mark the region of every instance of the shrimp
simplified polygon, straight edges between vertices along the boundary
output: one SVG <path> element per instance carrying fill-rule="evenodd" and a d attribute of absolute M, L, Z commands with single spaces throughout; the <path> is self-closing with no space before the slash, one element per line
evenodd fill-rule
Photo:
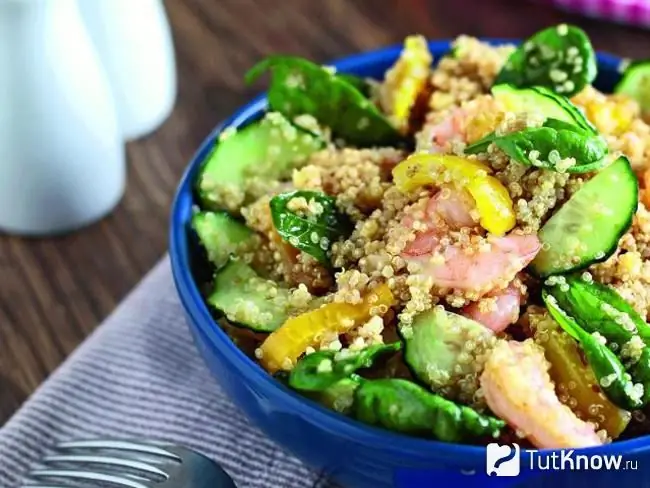
<path fill-rule="evenodd" d="M 488 406 L 494 414 L 503 419 L 514 428 L 523 433 L 526 438 L 538 448 L 559 448 L 595 446 L 603 444 L 593 425 L 578 418 L 576 414 L 559 400 L 548 372 L 550 366 L 545 358 L 543 349 L 532 340 L 521 342 L 500 340 L 492 351 L 486 362 L 484 370 L 480 378 L 481 387 Z"/>
<path fill-rule="evenodd" d="M 474 302 L 464 308 L 462 312 L 465 316 L 474 320 L 484 325 L 496 333 L 501 332 L 518 320 L 521 306 L 524 296 L 521 283 L 515 279 L 503 290 L 496 292 L 492 292 L 486 296 L 493 301 L 488 311 L 485 309 L 487 304 L 481 304 L 481 301 Z"/>
<path fill-rule="evenodd" d="M 432 153 L 442 153 L 447 152 L 448 143 L 454 139 L 465 141 L 464 128 L 464 121 L 467 115 L 465 110 L 459 108 L 452 110 L 450 115 L 437 124 L 427 129 L 425 139 L 429 141 L 431 145 L 429 151 Z"/>
<path fill-rule="evenodd" d="M 473 214 L 475 205 L 470 195 L 465 190 L 457 190 L 450 187 L 444 187 L 428 199 L 424 212 L 424 221 L 420 223 L 425 229 L 419 228 L 425 232 L 420 232 L 416 238 L 428 239 L 422 236 L 429 232 L 435 235 L 444 234 L 447 229 L 454 230 L 459 230 L 463 228 L 471 228 L 476 226 L 478 221 Z M 402 225 L 408 228 L 413 228 L 415 220 L 411 214 L 407 213 L 402 221 Z M 413 244 L 417 247 L 421 247 L 422 244 Z"/>
<path fill-rule="evenodd" d="M 419 265 L 421 273 L 432 278 L 434 285 L 443 288 L 452 288 L 475 293 L 481 296 L 495 289 L 501 289 L 513 280 L 517 273 L 530 263 L 542 247 L 537 236 L 512 234 L 501 237 L 488 237 L 481 248 L 470 249 L 468 243 L 442 243 L 448 241 L 442 238 L 451 231 L 476 228 L 477 224 L 474 201 L 466 191 L 448 187 L 444 187 L 430 198 L 425 207 L 423 222 L 419 222 L 414 240 L 408 243 L 402 252 L 402 256 L 407 263 L 414 263 Z M 415 219 L 408 212 L 402 220 L 402 225 L 411 229 L 415 228 Z"/>
<path fill-rule="evenodd" d="M 541 248 L 541 243 L 536 235 L 525 235 L 511 234 L 497 238 L 487 238 L 481 248 L 472 249 L 458 242 L 444 245 L 441 238 L 431 231 L 419 234 L 416 238 L 405 250 L 402 257 L 409 263 L 419 264 L 421 273 L 432 278 L 434 285 L 444 288 L 452 288 L 475 293 L 480 296 L 505 285 L 513 280 L 517 273 L 527 266 L 534 258 Z"/>
<path fill-rule="evenodd" d="M 446 117 L 436 124 L 431 126 L 426 126 L 422 133 L 419 137 L 430 153 L 444 153 L 449 152 L 451 142 L 456 141 L 466 143 L 472 143 L 491 132 L 501 123 L 504 117 L 504 108 L 501 103 L 488 94 L 465 103 L 460 107 L 453 108 Z"/>

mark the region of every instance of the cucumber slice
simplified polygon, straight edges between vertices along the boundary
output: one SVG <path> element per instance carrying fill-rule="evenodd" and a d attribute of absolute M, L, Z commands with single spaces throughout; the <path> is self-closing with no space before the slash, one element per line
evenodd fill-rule
<path fill-rule="evenodd" d="M 250 266 L 241 260 L 232 259 L 216 273 L 214 286 L 214 290 L 207 300 L 210 305 L 224 314 L 228 320 L 235 324 L 260 332 L 272 332 L 285 322 L 289 314 L 289 303 L 290 293 L 288 289 L 282 288 L 275 282 L 261 278 Z"/>
<path fill-rule="evenodd" d="M 428 386 L 435 392 L 469 402 L 478 387 L 475 357 L 484 354 L 494 338 L 492 331 L 478 322 L 435 306 L 434 308 L 417 316 L 409 327 L 401 327 L 400 332 L 404 342 L 404 360 L 415 377 Z M 468 341 L 474 344 L 472 348 L 467 347 Z"/>
<path fill-rule="evenodd" d="M 247 180 L 252 177 L 271 180 L 281 179 L 290 176 L 291 170 L 303 164 L 310 155 L 323 147 L 324 141 L 313 134 L 293 125 L 280 114 L 273 112 L 266 114 L 263 119 L 231 134 L 226 130 L 206 160 L 199 179 L 199 192 L 203 205 L 208 208 L 223 208 L 236 211 L 248 198 Z"/>
<path fill-rule="evenodd" d="M 543 277 L 583 269 L 595 263 L 604 261 L 614 253 L 620 239 L 629 229 L 638 205 L 638 182 L 626 156 L 621 156 L 586 183 L 549 219 L 539 232 L 539 237 L 543 244 L 542 249 L 530 265 L 530 269 L 536 276 Z"/>
<path fill-rule="evenodd" d="M 202 245 L 206 250 L 209 260 L 218 268 L 224 265 L 228 260 L 231 255 L 237 255 L 237 251 L 243 247 L 249 245 L 253 246 L 255 239 L 255 233 L 241 222 L 237 220 L 225 212 L 200 211 L 194 214 L 192 218 L 192 226 L 197 234 Z"/>
<path fill-rule="evenodd" d="M 518 88 L 510 84 L 503 83 L 492 87 L 492 93 L 495 98 L 503 103 L 508 110 L 515 112 L 534 112 L 539 113 L 545 117 L 560 120 L 567 123 L 575 125 L 596 134 L 596 128 L 590 123 L 581 110 L 570 102 L 567 98 L 557 94 L 545 87 L 538 86 L 526 88 Z"/>
<path fill-rule="evenodd" d="M 614 89 L 614 93 L 622 93 L 627 95 L 637 101 L 644 112 L 650 112 L 650 60 L 635 61 L 627 66 L 621 79 Z"/>

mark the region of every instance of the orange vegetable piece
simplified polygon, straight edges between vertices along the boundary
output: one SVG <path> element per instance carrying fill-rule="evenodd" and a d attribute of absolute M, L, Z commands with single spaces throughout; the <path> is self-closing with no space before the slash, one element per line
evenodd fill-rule
<path fill-rule="evenodd" d="M 390 289 L 387 284 L 382 284 L 369 292 L 360 304 L 338 303 L 328 303 L 319 308 L 288 319 L 282 326 L 269 335 L 260 347 L 261 355 L 260 362 L 267 371 L 274 373 L 282 369 L 291 369 L 297 360 L 305 351 L 308 347 L 317 345 L 322 337 L 327 333 L 342 334 L 367 321 L 373 315 L 379 315 L 384 312 L 393 304 L 394 298 Z M 386 310 L 377 310 L 383 306 Z"/>

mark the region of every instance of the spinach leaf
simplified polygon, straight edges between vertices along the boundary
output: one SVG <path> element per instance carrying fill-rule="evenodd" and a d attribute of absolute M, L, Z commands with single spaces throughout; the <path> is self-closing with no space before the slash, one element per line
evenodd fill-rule
<path fill-rule="evenodd" d="M 492 133 L 465 148 L 465 154 L 474 154 L 487 151 L 487 146 L 492 143 L 513 159 L 525 165 L 573 173 L 581 173 L 593 171 L 602 167 L 605 163 L 604 159 L 608 152 L 607 142 L 600 136 L 575 125 L 552 118 L 548 118 L 541 127 L 530 128 L 498 136 Z M 560 161 L 568 158 L 574 158 L 577 164 L 567 167 L 561 167 Z"/>
<path fill-rule="evenodd" d="M 497 437 L 506 422 L 491 416 L 481 414 L 469 407 L 460 405 L 428 391 L 416 384 L 406 380 L 392 378 L 388 379 L 364 380 L 356 390 L 352 408 L 354 417 L 369 424 L 382 426 L 390 430 L 407 434 L 427 436 L 446 442 L 462 442 L 485 436 Z"/>
<path fill-rule="evenodd" d="M 346 73 L 335 74 L 337 77 L 353 86 L 361 93 L 366 97 L 369 98 L 372 90 L 370 82 L 365 78 L 350 74 Z"/>
<path fill-rule="evenodd" d="M 394 145 L 401 141 L 402 137 L 375 105 L 347 79 L 323 67 L 301 58 L 290 56 L 271 56 L 254 66 L 246 75 L 246 82 L 251 83 L 267 70 L 272 72 L 271 85 L 268 92 L 268 99 L 271 110 L 278 111 L 291 120 L 295 117 L 304 114 L 311 115 L 322 124 L 329 127 L 335 135 L 344 139 L 351 144 L 359 146 Z"/>
<path fill-rule="evenodd" d="M 629 410 L 637 409 L 643 406 L 642 398 L 643 394 L 638 391 L 629 374 L 627 374 L 622 364 L 613 352 L 595 336 L 589 333 L 579 326 L 572 317 L 559 307 L 557 301 L 554 296 L 543 290 L 542 297 L 551 316 L 565 332 L 578 341 L 586 358 L 606 396 L 619 407 Z"/>
<path fill-rule="evenodd" d="M 589 38 L 583 30 L 573 25 L 560 24 L 540 31 L 523 43 L 508 59 L 496 79 L 495 84 L 504 83 L 510 83 L 519 87 L 525 87 L 537 85 L 547 87 L 558 93 L 569 97 L 577 93 L 594 80 L 597 73 L 597 64 L 595 54 Z"/>
<path fill-rule="evenodd" d="M 292 388 L 302 391 L 324 391 L 341 380 L 350 376 L 358 370 L 372 366 L 378 357 L 387 353 L 398 352 L 401 348 L 401 342 L 396 342 L 392 344 L 381 344 L 373 345 L 337 360 L 337 352 L 327 350 L 315 352 L 306 356 L 298 362 L 291 372 L 289 384 Z"/>
<path fill-rule="evenodd" d="M 464 150 L 464 154 L 476 154 L 483 153 L 487 152 L 489 145 L 493 143 L 497 139 L 500 137 L 496 133 L 492 132 L 475 142 L 466 146 Z"/>
<path fill-rule="evenodd" d="M 360 380 L 355 374 L 349 378 L 344 378 L 321 391 L 311 392 L 304 392 L 304 394 L 328 408 L 345 415 L 351 414 L 354 401 L 355 392 L 360 384 Z"/>
<path fill-rule="evenodd" d="M 332 243 L 340 237 L 348 234 L 351 230 L 352 225 L 347 216 L 338 211 L 335 204 L 335 199 L 321 192 L 309 191 L 293 191 L 274 196 L 270 202 L 270 206 L 273 223 L 279 235 L 292 246 L 309 254 L 325 265 L 329 264 L 329 251 Z M 302 211 L 298 210 L 291 210 L 292 200 L 303 198 L 313 210 Z"/>
<path fill-rule="evenodd" d="M 560 307 L 575 318 L 578 323 L 589 332 L 599 332 L 610 342 L 615 342 L 620 348 L 635 335 L 639 336 L 646 345 L 650 345 L 650 326 L 629 303 L 610 287 L 593 281 L 586 281 L 578 275 L 569 275 L 564 277 L 561 283 L 548 287 L 549 292 L 556 298 Z"/>
<path fill-rule="evenodd" d="M 635 383 L 641 383 L 644 387 L 643 401 L 646 405 L 650 400 L 650 326 L 613 288 L 591 281 L 586 281 L 576 275 L 570 275 L 563 278 L 565 283 L 547 287 L 548 292 L 553 296 L 559 307 L 572 317 L 588 334 L 597 333 L 604 337 L 611 348 L 615 348 L 615 353 L 623 364 Z"/>

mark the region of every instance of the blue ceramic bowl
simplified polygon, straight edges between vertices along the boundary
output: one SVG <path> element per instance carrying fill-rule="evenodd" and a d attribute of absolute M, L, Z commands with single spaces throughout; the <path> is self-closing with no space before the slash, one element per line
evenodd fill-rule
<path fill-rule="evenodd" d="M 488 486 L 490 481 L 500 481 L 493 486 L 504 486 L 504 481 L 523 482 L 522 486 L 543 486 L 550 482 L 556 486 L 568 486 L 577 483 L 589 483 L 592 488 L 617 486 L 650 486 L 650 436 L 615 443 L 601 447 L 580 450 L 575 454 L 598 455 L 623 455 L 621 470 L 545 471 L 545 466 L 560 466 L 560 451 L 540 451 L 540 455 L 521 451 L 520 476 L 513 478 L 490 478 L 485 474 L 486 448 L 451 444 L 408 437 L 360 423 L 328 410 L 292 391 L 273 379 L 259 366 L 238 349 L 215 322 L 201 296 L 198 285 L 206 267 L 190 226 L 190 220 L 195 199 L 193 187 L 202 163 L 223 127 L 242 126 L 260 116 L 265 107 L 265 97 L 258 97 L 216 128 L 206 139 L 191 162 L 178 188 L 171 215 L 170 252 L 175 283 L 196 343 L 208 366 L 235 404 L 244 411 L 251 421 L 280 445 L 316 469 L 321 470 L 346 487 L 355 488 L 408 487 L 438 486 L 443 483 L 459 483 L 463 486 Z M 352 56 L 333 63 L 339 71 L 380 78 L 399 55 L 400 45 Z M 619 77 L 617 70 L 619 58 L 600 53 L 597 87 L 609 92 Z M 448 51 L 450 46 L 448 41 L 436 41 L 428 44 L 436 59 Z M 598 467 L 599 459 L 591 458 L 591 466 Z M 489 40 L 495 44 L 503 44 L 506 40 Z"/>

